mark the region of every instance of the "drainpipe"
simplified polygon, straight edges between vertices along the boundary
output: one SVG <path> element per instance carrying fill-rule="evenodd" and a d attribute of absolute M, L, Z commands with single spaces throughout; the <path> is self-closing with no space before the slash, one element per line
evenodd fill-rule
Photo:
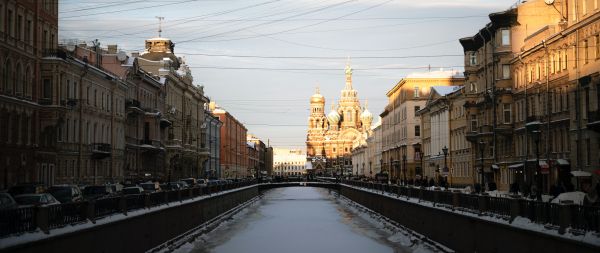
<path fill-rule="evenodd" d="M 492 67 L 492 90 L 491 94 L 493 114 L 493 125 L 492 129 L 493 137 L 493 151 L 492 155 L 493 163 L 497 163 L 497 136 L 496 132 L 497 124 L 497 114 L 496 91 L 495 87 L 496 83 L 496 62 L 494 54 L 496 48 L 494 36 L 486 26 L 486 30 L 490 36 L 490 41 L 492 49 L 491 53 L 493 66 Z"/>
<path fill-rule="evenodd" d="M 525 173 L 527 162 L 528 155 L 529 151 L 528 149 L 529 145 L 528 132 L 526 128 L 528 113 L 527 114 L 528 102 L 527 92 L 528 84 L 528 80 L 526 79 L 524 83 L 525 83 L 525 88 L 524 92 L 525 98 L 525 106 L 523 107 L 525 118 L 525 128 L 524 141 L 525 139 L 524 146 L 524 150 L 525 152 L 523 164 L 523 178 L 526 183 L 527 180 L 527 174 Z M 522 54 L 519 54 L 519 61 L 523 64 L 525 65 L 526 77 L 529 72 L 529 70 L 527 66 L 527 64 L 524 64 L 522 58 Z"/>
<path fill-rule="evenodd" d="M 581 113 L 580 91 L 581 85 L 579 80 L 580 76 L 579 59 L 578 60 L 579 52 L 579 33 L 577 30 L 575 33 L 576 37 L 575 44 L 575 57 L 576 78 L 575 99 L 575 103 L 577 127 L 576 155 L 577 165 L 577 169 L 580 170 L 583 168 L 581 158 L 581 142 L 582 138 L 581 127 L 581 122 L 582 118 Z M 578 14 L 578 1 L 575 1 L 575 23 L 579 22 Z"/>
<path fill-rule="evenodd" d="M 549 79 L 550 71 L 549 73 L 550 68 L 549 63 L 550 65 L 549 58 L 549 51 L 548 46 L 546 40 L 543 40 L 542 42 L 545 49 L 546 72 L 546 101 L 547 123 L 547 128 L 545 141 L 546 145 L 546 161 L 549 165 L 550 159 L 550 145 L 549 147 L 550 141 L 549 143 L 550 135 L 550 124 L 552 117 L 550 108 L 551 104 L 550 100 Z"/>
<path fill-rule="evenodd" d="M 84 141 L 83 134 L 83 105 L 82 101 L 83 93 L 83 80 L 86 75 L 87 75 L 89 66 L 88 67 L 87 61 L 84 61 L 85 63 L 84 67 L 83 72 L 80 77 L 79 84 L 81 88 L 79 90 L 79 141 L 78 160 L 77 177 L 77 181 L 80 182 L 81 178 L 81 172 L 83 156 L 83 139 Z"/>

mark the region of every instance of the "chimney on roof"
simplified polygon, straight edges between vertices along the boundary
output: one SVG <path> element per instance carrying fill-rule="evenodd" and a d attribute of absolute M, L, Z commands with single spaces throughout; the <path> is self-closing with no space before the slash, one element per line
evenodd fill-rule
<path fill-rule="evenodd" d="M 110 54 L 117 54 L 117 45 L 113 44 L 114 45 L 107 45 L 107 53 Z"/>

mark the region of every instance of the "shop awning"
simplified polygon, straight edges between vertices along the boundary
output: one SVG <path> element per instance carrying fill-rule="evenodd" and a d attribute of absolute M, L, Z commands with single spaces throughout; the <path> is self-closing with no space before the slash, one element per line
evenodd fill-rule
<path fill-rule="evenodd" d="M 491 167 L 493 169 L 498 170 L 499 168 L 500 167 L 496 164 L 492 164 Z"/>
<path fill-rule="evenodd" d="M 524 167 L 524 164 L 522 163 L 518 163 L 520 164 L 516 164 L 508 166 L 509 169 L 519 169 Z"/>
<path fill-rule="evenodd" d="M 562 166 L 567 166 L 571 164 L 567 161 L 568 160 L 563 159 L 557 159 L 556 161 L 557 165 Z"/>

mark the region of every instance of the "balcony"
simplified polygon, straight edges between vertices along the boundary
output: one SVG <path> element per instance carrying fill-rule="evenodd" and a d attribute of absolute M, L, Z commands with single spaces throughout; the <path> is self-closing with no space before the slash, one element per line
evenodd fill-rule
<path fill-rule="evenodd" d="M 513 134 L 514 124 L 512 123 L 501 123 L 496 125 L 495 132 L 504 135 L 511 135 Z"/>
<path fill-rule="evenodd" d="M 91 148 L 92 158 L 97 159 L 103 159 L 107 157 L 111 156 L 112 151 L 111 146 L 111 144 L 105 143 L 92 143 Z"/>
<path fill-rule="evenodd" d="M 140 103 L 138 100 L 134 99 L 127 99 L 125 103 L 126 109 L 127 107 L 127 112 L 132 114 L 133 115 L 137 115 L 145 113 L 140 107 Z"/>
<path fill-rule="evenodd" d="M 41 105 L 52 105 L 52 103 L 53 103 L 51 98 L 41 98 L 38 103 Z"/>
<path fill-rule="evenodd" d="M 592 130 L 598 132 L 600 132 L 600 110 L 596 111 L 588 111 L 587 117 L 588 119 L 587 127 Z"/>
<path fill-rule="evenodd" d="M 77 99 L 73 99 L 72 98 L 68 99 L 65 99 L 60 101 L 61 106 L 67 107 L 69 109 L 74 109 L 77 105 Z"/>
<path fill-rule="evenodd" d="M 491 125 L 483 125 L 479 127 L 479 136 L 493 135 L 493 126 Z"/>
<path fill-rule="evenodd" d="M 145 152 L 156 153 L 161 151 L 165 149 L 161 148 L 161 142 L 157 140 L 155 140 L 145 139 L 140 141 L 141 143 L 140 148 Z"/>
<path fill-rule="evenodd" d="M 67 58 L 67 54 L 63 50 L 57 49 L 44 49 L 42 52 L 42 57 L 47 57 L 56 58 L 65 59 Z"/>

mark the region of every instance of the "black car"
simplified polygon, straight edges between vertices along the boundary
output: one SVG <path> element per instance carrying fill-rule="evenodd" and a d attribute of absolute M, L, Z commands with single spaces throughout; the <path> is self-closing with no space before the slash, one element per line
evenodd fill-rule
<path fill-rule="evenodd" d="M 83 195 L 81 191 L 78 186 L 74 185 L 56 185 L 47 189 L 47 193 L 49 193 L 53 195 L 56 199 L 62 203 L 66 203 L 82 201 L 83 199 Z"/>
<path fill-rule="evenodd" d="M 107 197 L 114 194 L 112 187 L 111 187 L 107 185 L 102 185 L 100 186 L 88 186 L 84 188 L 83 193 L 84 198 L 88 200 L 93 199 L 95 199 Z"/>
<path fill-rule="evenodd" d="M 9 188 L 8 193 L 12 195 L 13 197 L 18 195 L 27 194 L 37 194 L 44 193 L 45 191 L 45 187 L 43 184 L 37 183 L 26 183 L 24 184 L 20 184 L 13 186 Z"/>

